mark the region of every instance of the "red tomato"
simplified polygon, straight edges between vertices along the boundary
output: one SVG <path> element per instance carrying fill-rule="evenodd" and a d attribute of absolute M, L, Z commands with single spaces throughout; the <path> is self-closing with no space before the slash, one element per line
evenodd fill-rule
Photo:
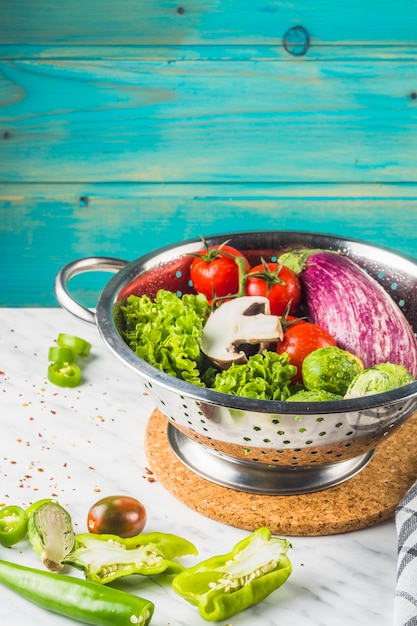
<path fill-rule="evenodd" d="M 133 537 L 141 533 L 146 523 L 147 517 L 146 510 L 142 503 L 133 497 L 125 496 L 109 496 L 102 499 L 97 502 L 90 508 L 87 518 L 87 526 L 89 532 L 97 534 L 113 534 L 123 538 Z"/>
<path fill-rule="evenodd" d="M 285 266 L 270 262 L 256 266 L 250 270 L 246 283 L 246 295 L 255 296 L 264 296 L 269 299 L 271 308 L 271 314 L 282 316 L 289 305 L 289 312 L 292 313 L 296 311 L 301 301 L 302 291 L 301 285 L 298 276 L 289 268 Z"/>
<path fill-rule="evenodd" d="M 284 332 L 283 340 L 279 343 L 276 350 L 280 354 L 287 353 L 290 359 L 290 363 L 296 366 L 298 371 L 292 380 L 302 382 L 301 369 L 304 358 L 316 349 L 327 346 L 336 346 L 336 339 L 326 331 L 317 325 L 310 322 L 305 322 L 301 323 L 297 322 L 293 325 L 289 325 Z"/>
<path fill-rule="evenodd" d="M 219 246 L 211 246 L 194 258 L 190 267 L 190 277 L 197 292 L 205 295 L 210 303 L 215 295 L 217 297 L 222 297 L 238 293 L 239 289 L 239 267 L 233 257 L 244 258 L 244 266 L 243 273 L 247 273 L 250 268 L 249 263 L 243 254 L 233 247 L 224 244 Z"/>

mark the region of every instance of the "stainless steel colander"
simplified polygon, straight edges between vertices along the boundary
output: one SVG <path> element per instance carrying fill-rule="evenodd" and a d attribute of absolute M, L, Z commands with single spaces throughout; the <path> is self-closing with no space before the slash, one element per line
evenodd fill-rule
<path fill-rule="evenodd" d="M 366 466 L 379 443 L 393 432 L 417 410 L 417 382 L 383 394 L 334 402 L 290 403 L 242 398 L 195 386 L 165 374 L 138 358 L 126 344 L 119 333 L 115 314 L 116 304 L 131 294 L 153 296 L 161 287 L 181 294 L 193 292 L 189 271 L 193 253 L 202 249 L 201 239 L 193 239 L 160 249 L 130 262 L 109 257 L 89 257 L 76 260 L 62 268 L 56 277 L 55 291 L 59 303 L 72 314 L 86 322 L 96 324 L 105 343 L 112 352 L 139 375 L 156 405 L 167 418 L 168 437 L 173 450 L 185 465 L 199 475 L 215 483 L 242 491 L 270 494 L 288 494 L 305 493 L 329 487 L 347 480 Z M 385 248 L 329 235 L 282 231 L 229 233 L 205 238 L 210 246 L 226 242 L 242 251 L 254 265 L 261 256 L 268 261 L 276 259 L 282 251 L 299 247 L 330 249 L 342 252 L 352 258 L 380 283 L 402 309 L 415 332 L 417 328 L 417 262 Z M 68 284 L 72 276 L 91 271 L 116 272 L 100 294 L 95 312 L 85 308 L 70 295 Z"/>

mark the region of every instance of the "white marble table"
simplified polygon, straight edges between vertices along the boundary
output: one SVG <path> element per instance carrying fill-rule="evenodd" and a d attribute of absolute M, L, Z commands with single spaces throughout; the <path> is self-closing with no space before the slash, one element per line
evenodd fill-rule
<path fill-rule="evenodd" d="M 139 498 L 147 508 L 148 520 L 145 532 L 157 531 L 177 533 L 194 542 L 202 559 L 217 553 L 226 552 L 248 533 L 205 518 L 178 501 L 157 482 L 149 482 L 148 465 L 143 446 L 145 425 L 154 407 L 150 398 L 145 396 L 137 376 L 109 353 L 95 327 L 86 325 L 59 309 L 0 309 L 0 503 L 26 506 L 39 498 L 54 497 L 71 513 L 77 532 L 86 532 L 87 509 L 98 499 L 106 495 L 128 494 Z M 329 537 L 293 537 L 290 555 L 294 570 L 287 583 L 263 602 L 229 620 L 232 626 L 252 626 L 257 623 L 267 626 L 387 626 L 391 624 L 396 572 L 396 538 L 394 522 L 386 522 L 369 529 Z M 48 349 L 60 331 L 87 338 L 93 345 L 92 353 L 84 367 L 85 381 L 79 388 L 65 390 L 52 385 L 46 378 Z M 205 623 L 194 608 L 173 593 L 167 580 L 132 577 L 123 581 L 126 588 L 154 601 L 155 613 L 152 622 L 155 626 L 200 626 Z M 14 626 L 23 624 L 49 626 L 71 624 L 67 619 L 41 610 L 0 586 L 1 623 Z M 40 562 L 27 544 L 23 542 L 12 548 L 0 548 L 0 558 L 36 567 Z M 187 563 L 195 563 L 195 557 L 189 557 Z"/>

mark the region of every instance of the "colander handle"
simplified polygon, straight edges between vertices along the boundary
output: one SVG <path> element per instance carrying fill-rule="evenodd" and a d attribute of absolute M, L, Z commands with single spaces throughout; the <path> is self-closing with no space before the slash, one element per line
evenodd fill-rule
<path fill-rule="evenodd" d="M 74 276 L 89 272 L 110 272 L 115 273 L 122 269 L 128 262 L 121 259 L 109 257 L 85 257 L 71 262 L 62 267 L 56 276 L 55 281 L 55 295 L 60 305 L 73 315 L 82 321 L 94 325 L 96 324 L 96 319 L 94 311 L 77 302 L 70 293 L 68 289 L 68 283 Z"/>

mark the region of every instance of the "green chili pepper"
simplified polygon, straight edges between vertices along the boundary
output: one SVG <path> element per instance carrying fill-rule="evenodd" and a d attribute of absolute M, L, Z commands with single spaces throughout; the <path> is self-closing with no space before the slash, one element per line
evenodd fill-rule
<path fill-rule="evenodd" d="M 81 381 L 81 369 L 74 363 L 56 362 L 49 365 L 47 374 L 48 376 L 48 380 L 54 384 L 61 387 L 75 387 L 79 385 Z"/>
<path fill-rule="evenodd" d="M 9 547 L 21 541 L 27 535 L 28 522 L 28 518 L 25 510 L 19 506 L 13 505 L 7 505 L 0 510 L 0 543 L 4 546 Z"/>
<path fill-rule="evenodd" d="M 172 582 L 172 586 L 175 592 L 197 607 L 202 618 L 208 621 L 225 619 L 261 601 L 285 582 L 291 573 L 291 564 L 285 553 L 291 545 L 287 540 L 273 537 L 270 530 L 265 527 L 261 527 L 246 538 L 236 544 L 231 553 L 212 557 L 176 575 Z"/>
<path fill-rule="evenodd" d="M 88 581 L 14 564 L 4 561 L 0 561 L 0 583 L 12 590 L 21 596 L 42 608 L 78 621 L 95 626 L 149 626 L 154 610 L 154 604 L 147 600 L 123 591 Z"/>
<path fill-rule="evenodd" d="M 53 362 L 69 363 L 76 362 L 77 358 L 77 353 L 73 348 L 65 346 L 53 346 L 49 348 L 48 355 L 48 361 Z"/>
<path fill-rule="evenodd" d="M 76 336 L 64 333 L 60 333 L 57 338 L 57 342 L 58 346 L 65 347 L 69 347 L 73 349 L 79 355 L 85 357 L 89 355 L 91 348 L 91 344 L 85 340 Z"/>
<path fill-rule="evenodd" d="M 177 573 L 185 568 L 180 564 L 172 559 L 188 554 L 198 554 L 195 546 L 187 540 L 173 534 L 156 533 L 141 534 L 131 538 L 121 538 L 115 535 L 103 534 L 99 535 L 90 533 L 76 535 L 74 550 L 65 558 L 64 562 L 84 571 L 86 579 L 103 584 L 109 583 L 118 578 L 134 574 L 149 575 L 156 575 L 164 572 Z"/>
<path fill-rule="evenodd" d="M 41 558 L 43 565 L 52 571 L 60 571 L 63 567 L 62 561 L 74 547 L 75 539 L 75 535 L 69 513 L 55 501 L 47 501 L 41 502 L 38 506 L 34 505 L 31 513 L 28 518 L 28 538 L 34 550 Z"/>

